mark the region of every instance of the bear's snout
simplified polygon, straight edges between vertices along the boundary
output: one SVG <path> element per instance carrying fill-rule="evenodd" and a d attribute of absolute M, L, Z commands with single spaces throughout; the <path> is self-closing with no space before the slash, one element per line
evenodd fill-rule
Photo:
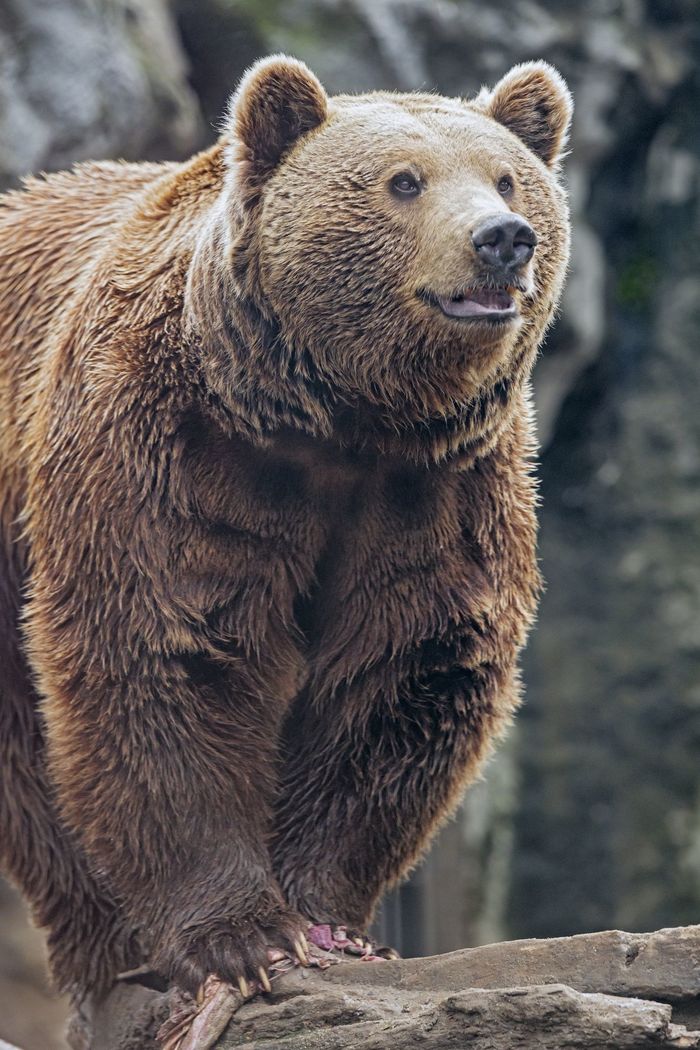
<path fill-rule="evenodd" d="M 537 242 L 537 237 L 534 231 L 522 216 L 515 214 L 495 215 L 479 224 L 472 234 L 472 242 L 480 261 L 506 278 L 514 274 L 529 262 L 533 255 Z"/>

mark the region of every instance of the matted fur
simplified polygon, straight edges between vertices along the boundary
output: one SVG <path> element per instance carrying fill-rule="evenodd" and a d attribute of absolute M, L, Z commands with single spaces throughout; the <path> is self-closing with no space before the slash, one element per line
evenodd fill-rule
<path fill-rule="evenodd" d="M 561 82 L 538 64 L 534 99 L 524 91 L 522 71 L 473 104 L 422 94 L 328 98 L 304 65 L 277 56 L 246 75 L 218 145 L 182 165 L 92 164 L 28 183 L 0 201 L 0 483 L 3 492 L 0 588 L 1 743 L 0 818 L 3 862 L 49 931 L 53 971 L 63 988 L 103 990 L 119 969 L 147 955 L 169 977 L 192 989 L 209 973 L 255 976 L 269 944 L 288 947 L 308 919 L 365 926 L 381 892 L 409 869 L 457 801 L 519 701 L 516 658 L 534 614 L 538 590 L 528 375 L 560 291 L 568 252 L 568 211 L 554 171 L 571 110 Z M 484 214 L 522 212 L 540 240 L 518 299 L 519 321 L 497 328 L 451 322 L 417 293 L 451 294 L 480 276 L 469 232 Z M 427 189 L 419 201 L 398 202 L 387 179 L 406 168 L 418 169 Z M 538 123 L 535 155 L 526 140 L 546 95 L 552 140 Z M 512 199 L 504 200 L 495 187 L 504 168 L 516 181 Z"/>

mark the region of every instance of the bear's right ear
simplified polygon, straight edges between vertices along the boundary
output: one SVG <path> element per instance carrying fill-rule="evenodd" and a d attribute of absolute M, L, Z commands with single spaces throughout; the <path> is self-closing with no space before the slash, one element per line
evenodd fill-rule
<path fill-rule="evenodd" d="M 289 148 L 302 136 L 321 124 L 327 116 L 328 99 L 322 85 L 304 63 L 284 55 L 276 55 L 258 61 L 245 74 L 229 105 L 226 133 L 233 139 L 238 175 L 243 181 L 248 202 L 256 199 L 262 186 Z"/>

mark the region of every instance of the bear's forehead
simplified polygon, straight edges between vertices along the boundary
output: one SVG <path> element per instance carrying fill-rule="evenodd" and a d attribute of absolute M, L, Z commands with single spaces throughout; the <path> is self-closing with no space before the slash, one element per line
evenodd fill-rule
<path fill-rule="evenodd" d="M 382 110 L 394 109 L 418 115 L 433 113 L 447 115 L 451 114 L 460 115 L 470 108 L 470 104 L 458 98 L 450 98 L 433 93 L 377 91 L 361 95 L 335 95 L 330 100 L 331 108 L 345 111 Z"/>
<path fill-rule="evenodd" d="M 424 147 L 427 152 L 454 145 L 460 151 L 473 149 L 485 154 L 520 153 L 517 142 L 507 130 L 467 102 L 428 94 L 377 93 L 363 96 L 335 96 L 331 101 L 325 130 L 334 148 L 346 144 L 353 150 L 361 148 L 392 151 L 403 146 L 410 148 Z"/>

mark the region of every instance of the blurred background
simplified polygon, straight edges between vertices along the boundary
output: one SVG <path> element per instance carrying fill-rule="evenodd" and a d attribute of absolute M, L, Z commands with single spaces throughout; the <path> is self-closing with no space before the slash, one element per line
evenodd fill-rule
<path fill-rule="evenodd" d="M 566 168 L 574 215 L 573 262 L 562 311 L 538 365 L 535 380 L 541 451 L 541 563 L 548 587 L 525 659 L 526 701 L 513 732 L 413 879 L 385 902 L 379 930 L 406 955 L 434 953 L 505 938 L 561 935 L 613 927 L 641 931 L 700 920 L 700 215 L 700 9 L 697 0 L 477 0 L 0 0 L 0 187 L 7 188 L 28 171 L 55 169 L 89 157 L 179 158 L 210 142 L 228 95 L 249 62 L 281 49 L 307 61 L 330 91 L 435 89 L 448 95 L 471 94 L 521 60 L 545 57 L 565 74 L 577 102 L 571 153 Z M 0 884 L 0 1036 L 31 1050 L 59 1050 L 64 1003 L 47 998 L 41 945 L 13 891 Z"/>

